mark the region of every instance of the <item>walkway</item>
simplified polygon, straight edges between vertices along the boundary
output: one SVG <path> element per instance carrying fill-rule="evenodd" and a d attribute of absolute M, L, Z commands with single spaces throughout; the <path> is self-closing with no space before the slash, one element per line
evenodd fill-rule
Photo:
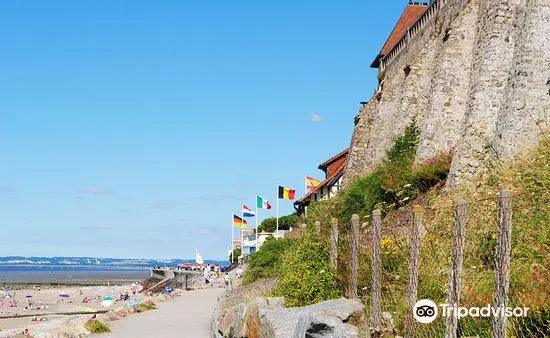
<path fill-rule="evenodd" d="M 211 338 L 210 322 L 218 297 L 222 295 L 225 290 L 222 288 L 212 288 L 210 289 L 203 289 L 186 292 L 181 296 L 167 302 L 157 304 L 159 309 L 138 314 L 132 315 L 124 319 L 110 323 L 113 333 L 102 335 L 105 338 L 117 338 L 152 337 L 159 338 L 170 337 Z"/>

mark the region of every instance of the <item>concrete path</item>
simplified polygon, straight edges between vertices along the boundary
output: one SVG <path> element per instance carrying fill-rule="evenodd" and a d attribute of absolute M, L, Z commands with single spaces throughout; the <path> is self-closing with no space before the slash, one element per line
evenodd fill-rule
<path fill-rule="evenodd" d="M 158 309 L 138 314 L 132 315 L 124 319 L 110 323 L 113 333 L 100 335 L 105 338 L 123 338 L 146 337 L 165 338 L 163 337 L 200 338 L 211 338 L 210 323 L 213 311 L 217 303 L 218 297 L 222 295 L 225 290 L 222 288 L 212 288 L 210 289 L 202 289 L 186 292 L 181 296 L 167 302 L 158 304 Z"/>

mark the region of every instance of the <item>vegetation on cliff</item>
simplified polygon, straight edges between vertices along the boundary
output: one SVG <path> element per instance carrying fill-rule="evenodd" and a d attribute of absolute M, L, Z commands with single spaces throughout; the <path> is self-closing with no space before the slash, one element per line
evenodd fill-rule
<path fill-rule="evenodd" d="M 276 277 L 280 270 L 283 260 L 283 256 L 294 243 L 294 241 L 287 239 L 275 239 L 271 237 L 266 240 L 259 251 L 250 256 L 247 270 L 244 277 L 244 283 L 248 284 L 262 278 Z"/>
<path fill-rule="evenodd" d="M 356 179 L 348 184 L 345 189 L 341 190 L 337 196 L 331 200 L 312 203 L 308 208 L 308 219 L 310 223 L 317 220 L 328 220 L 334 217 L 341 219 L 350 219 L 352 214 L 363 216 L 370 215 L 375 208 L 379 208 L 386 212 L 396 209 L 414 200 L 418 195 L 427 191 L 432 187 L 445 180 L 449 171 L 451 160 L 451 154 L 440 154 L 415 166 L 414 161 L 419 139 L 420 131 L 416 124 L 416 120 L 414 117 L 402 134 L 398 135 L 394 140 L 393 145 L 386 153 L 386 158 L 370 173 L 364 177 Z"/>
<path fill-rule="evenodd" d="M 401 184 L 403 193 L 398 192 L 392 196 L 406 196 L 391 205 L 384 175 L 387 171 L 378 171 L 351 184 L 348 188 L 357 191 L 379 191 L 377 195 L 363 198 L 367 201 L 353 207 L 342 205 L 343 201 L 335 200 L 312 204 L 307 222 L 309 227 L 316 220 L 322 220 L 322 234 L 328 234 L 328 218 L 340 215 L 340 234 L 338 272 L 340 287 L 346 289 L 349 271 L 348 214 L 357 213 L 361 215 L 363 233 L 361 237 L 359 291 L 365 303 L 369 304 L 371 287 L 370 272 L 371 267 L 370 206 L 384 210 L 382 229 L 382 310 L 392 314 L 398 329 L 402 329 L 406 307 L 405 301 L 408 273 L 408 233 L 410 225 L 412 205 L 420 205 L 424 211 L 422 233 L 418 299 L 428 298 L 438 303 L 445 302 L 447 294 L 455 202 L 460 199 L 468 202 L 468 220 L 465 243 L 461 304 L 468 307 L 477 306 L 482 307 L 493 303 L 495 250 L 496 246 L 498 203 L 498 192 L 503 189 L 510 189 L 514 196 L 510 295 L 510 305 L 532 308 L 528 318 L 510 319 L 510 334 L 517 337 L 543 337 L 550 324 L 550 294 L 548 290 L 550 275 L 548 268 L 550 260 L 550 141 L 545 137 L 538 148 L 513 163 L 502 163 L 480 178 L 475 186 L 443 191 L 440 183 L 423 193 L 426 186 L 416 185 L 427 177 L 433 177 L 435 182 L 445 175 L 440 172 L 446 162 L 443 157 L 430 161 L 428 165 L 441 161 L 443 165 L 435 163 L 435 169 L 428 166 L 411 167 L 410 173 L 401 177 L 425 177 L 421 180 L 410 179 L 409 183 Z M 491 319 L 466 317 L 460 320 L 460 328 L 463 336 L 491 337 Z M 421 336 L 441 336 L 444 330 L 444 322 L 440 318 L 434 322 L 421 327 Z M 349 198 L 350 190 L 345 190 L 339 198 Z M 379 190 L 373 181 L 380 183 Z"/>
<path fill-rule="evenodd" d="M 342 295 L 341 289 L 339 285 L 336 270 L 330 266 L 327 249 L 313 233 L 306 236 L 295 240 L 295 244 L 290 247 L 283 257 L 278 283 L 275 291 L 275 295 L 285 297 L 285 305 L 289 307 L 299 307 L 314 304 L 326 300 L 338 298 Z"/>
<path fill-rule="evenodd" d="M 307 223 L 307 234 L 291 241 L 288 247 L 277 254 L 281 262 L 270 261 L 272 276 L 278 277 L 278 287 L 275 294 L 288 297 L 287 303 L 292 306 L 336 297 L 349 287 L 349 221 L 352 213 L 360 215 L 362 223 L 359 256 L 359 294 L 369 310 L 371 285 L 371 251 L 370 216 L 375 207 L 383 210 L 382 237 L 382 309 L 393 316 L 397 331 L 402 330 L 406 311 L 405 296 L 407 286 L 409 249 L 408 238 L 413 205 L 419 205 L 423 211 L 418 299 L 428 298 L 438 303 L 445 302 L 447 294 L 455 202 L 460 199 L 468 202 L 468 219 L 465 242 L 461 304 L 468 307 L 493 304 L 494 270 L 498 207 L 497 193 L 503 189 L 510 189 L 514 195 L 510 298 L 510 305 L 531 308 L 528 318 L 510 319 L 510 334 L 517 337 L 543 337 L 550 324 L 550 273 L 548 269 L 550 259 L 550 140 L 543 137 L 538 148 L 511 163 L 502 163 L 480 178 L 474 186 L 466 186 L 453 190 L 441 190 L 450 166 L 450 154 L 441 154 L 414 167 L 413 162 L 418 136 L 418 131 L 413 120 L 404 133 L 395 139 L 394 146 L 387 153 L 387 159 L 368 175 L 349 184 L 335 199 L 310 204 L 307 217 L 299 221 Z M 467 317 L 460 320 L 460 329 L 463 336 L 491 337 L 491 319 Z M 331 271 L 326 254 L 328 247 L 329 220 L 334 217 L 339 218 L 338 271 Z M 445 322 L 439 318 L 431 324 L 421 325 L 419 336 L 442 336 Z M 321 236 L 312 235 L 315 221 L 321 221 Z M 323 269 L 331 277 L 324 281 L 318 275 Z M 310 296 L 314 293 L 322 295 L 317 299 Z M 309 286 L 310 282 L 318 280 L 318 284 Z"/>

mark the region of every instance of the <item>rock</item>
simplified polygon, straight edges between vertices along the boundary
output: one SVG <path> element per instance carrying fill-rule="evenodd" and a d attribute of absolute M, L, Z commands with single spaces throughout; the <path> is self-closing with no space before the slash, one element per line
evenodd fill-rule
<path fill-rule="evenodd" d="M 259 315 L 261 326 L 261 338 L 316 338 L 325 337 L 329 338 L 358 337 L 358 329 L 350 323 L 359 324 L 363 319 L 363 312 L 364 306 L 360 301 L 341 298 L 343 299 L 331 300 L 309 306 L 298 308 L 269 307 L 260 309 Z"/>
<path fill-rule="evenodd" d="M 256 338 L 359 338 L 358 328 L 351 324 L 360 324 L 363 320 L 363 312 L 364 306 L 359 300 L 341 299 L 331 300 L 300 308 L 284 308 L 284 297 L 272 298 L 257 297 L 250 301 L 221 309 L 217 309 L 215 313 L 212 326 L 213 330 L 213 337 L 219 338 L 223 337 L 242 338 L 240 337 Z"/>

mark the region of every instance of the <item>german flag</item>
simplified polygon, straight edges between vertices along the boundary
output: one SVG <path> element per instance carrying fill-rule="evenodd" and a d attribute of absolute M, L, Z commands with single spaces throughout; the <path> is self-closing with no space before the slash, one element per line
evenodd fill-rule
<path fill-rule="evenodd" d="M 242 218 L 235 215 L 233 215 L 233 226 L 246 228 L 247 222 L 247 221 L 242 219 Z"/>
<path fill-rule="evenodd" d="M 278 188 L 278 198 L 281 199 L 293 200 L 295 196 L 295 190 L 288 188 L 280 186 Z"/>

